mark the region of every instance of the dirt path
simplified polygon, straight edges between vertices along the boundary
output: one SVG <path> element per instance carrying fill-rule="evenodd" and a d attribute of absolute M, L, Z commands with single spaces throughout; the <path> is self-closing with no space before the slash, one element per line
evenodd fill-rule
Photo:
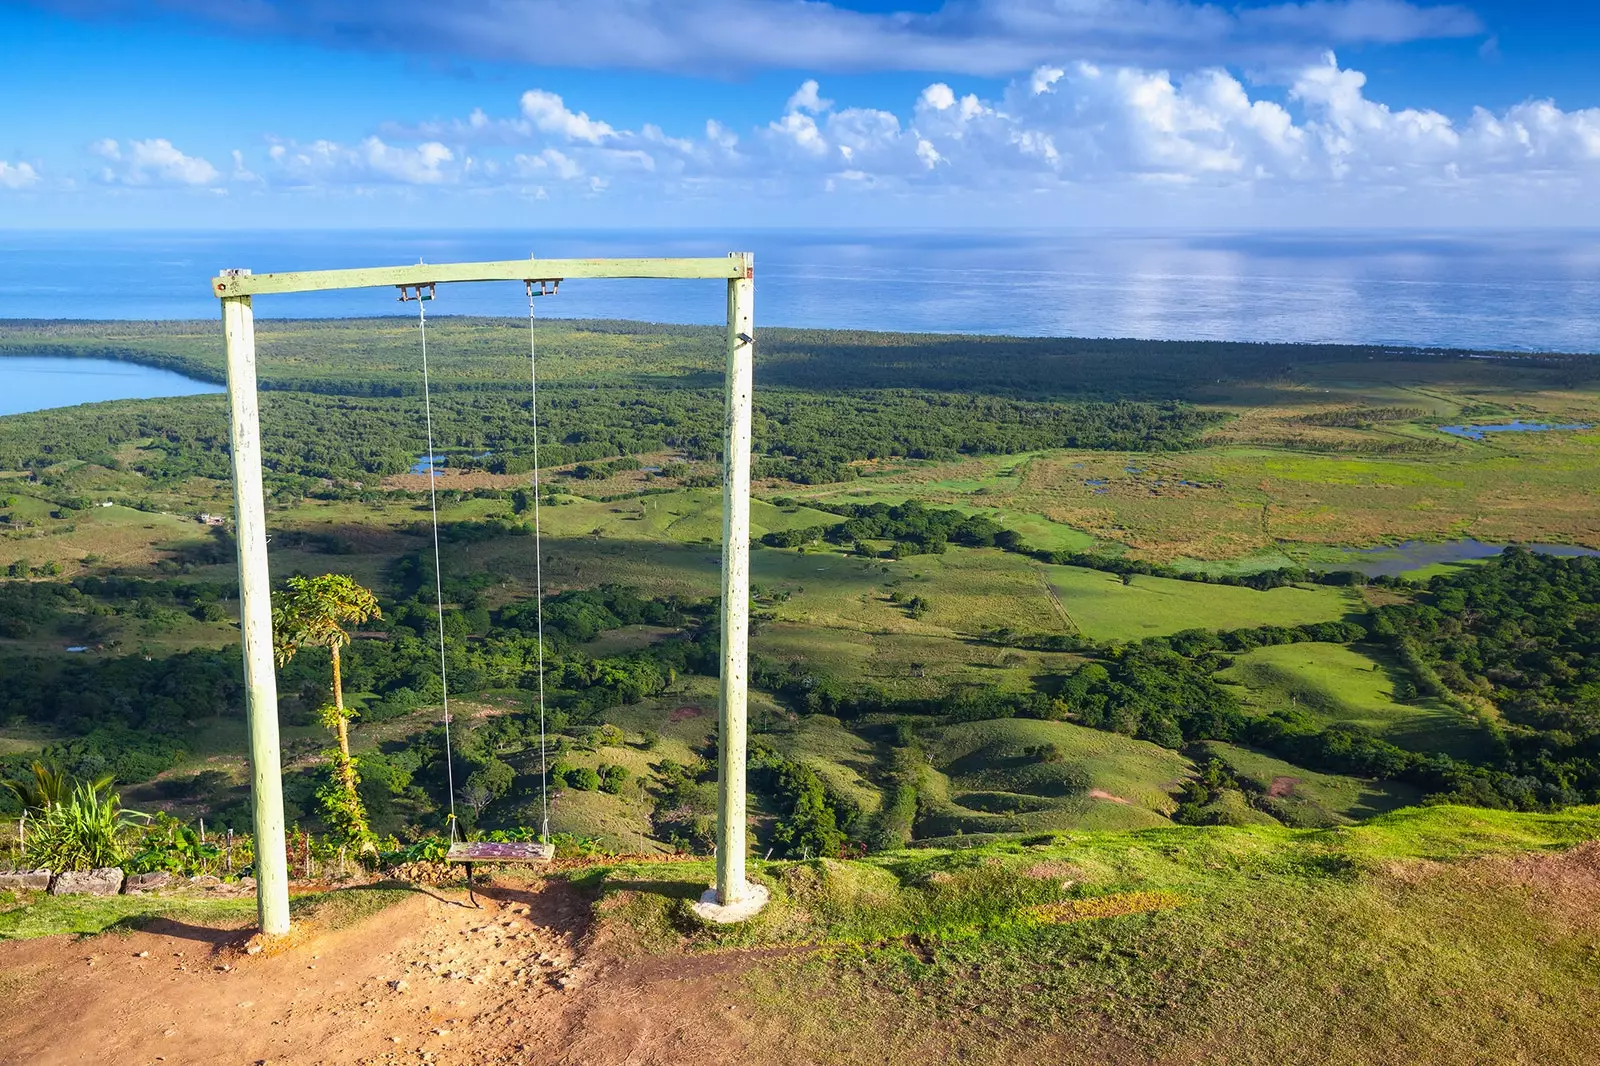
<path fill-rule="evenodd" d="M 587 902 L 563 882 L 489 889 L 477 911 L 449 894 L 421 894 L 345 930 L 305 936 L 299 943 L 253 957 L 245 952 L 248 931 L 207 929 L 168 921 L 138 933 L 80 940 L 64 937 L 0 944 L 0 1063 L 39 1066 L 91 1063 L 310 1066 L 407 1063 L 455 1066 L 513 1063 L 605 1066 L 744 1060 L 759 1035 L 729 997 L 718 967 L 616 959 L 586 945 Z"/>

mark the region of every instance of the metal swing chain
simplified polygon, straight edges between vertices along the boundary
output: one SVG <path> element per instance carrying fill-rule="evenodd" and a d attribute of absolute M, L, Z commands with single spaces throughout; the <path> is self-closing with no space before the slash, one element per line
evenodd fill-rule
<path fill-rule="evenodd" d="M 538 445 L 539 425 L 537 391 L 537 368 L 535 323 L 535 292 L 533 282 L 528 280 L 527 286 L 530 349 L 530 377 L 532 389 L 531 407 L 533 436 L 532 441 L 535 564 L 536 568 L 536 605 L 540 762 L 542 818 L 540 842 L 549 844 L 549 817 L 545 695 L 545 675 L 543 629 L 542 560 L 540 508 L 541 487 Z"/>
<path fill-rule="evenodd" d="M 427 440 L 427 458 L 436 590 L 436 605 L 439 645 L 440 678 L 443 697 L 443 718 L 446 754 L 447 783 L 450 815 L 449 819 L 450 841 L 455 843 L 458 827 L 453 776 L 453 756 L 451 734 L 451 718 L 447 678 L 442 591 L 442 573 L 436 490 L 436 457 L 431 416 L 431 394 L 428 362 L 424 300 L 418 287 L 417 297 L 419 316 Z"/>

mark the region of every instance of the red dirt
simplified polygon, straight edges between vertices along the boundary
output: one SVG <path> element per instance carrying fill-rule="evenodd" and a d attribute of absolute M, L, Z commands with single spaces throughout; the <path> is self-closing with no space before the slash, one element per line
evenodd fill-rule
<path fill-rule="evenodd" d="M 1120 804 L 1126 805 L 1130 805 L 1131 801 L 1098 788 L 1092 788 L 1087 793 L 1091 798 L 1109 801 Z"/>
<path fill-rule="evenodd" d="M 472 909 L 461 899 L 425 892 L 346 929 L 321 933 L 312 930 L 256 956 L 245 954 L 248 930 L 219 930 L 166 921 L 138 933 L 81 939 L 58 937 L 0 944 L 0 1063 L 57 1066 L 86 1063 L 251 1064 L 326 1066 L 428 1062 L 432 1066 L 560 1063 L 590 1066 L 749 1061 L 748 1050 L 761 1045 L 763 1062 L 785 1062 L 781 1048 L 737 1007 L 716 972 L 740 964 L 730 960 L 625 960 L 586 940 L 589 903 L 563 881 L 480 890 L 483 910 Z"/>
<path fill-rule="evenodd" d="M 668 723 L 674 723 L 700 717 L 708 713 L 704 708 L 692 705 L 679 706 L 668 715 Z"/>
<path fill-rule="evenodd" d="M 1277 776 L 1272 779 L 1267 792 L 1268 797 L 1278 798 L 1287 797 L 1292 793 L 1294 786 L 1300 782 L 1301 778 L 1290 776 Z"/>

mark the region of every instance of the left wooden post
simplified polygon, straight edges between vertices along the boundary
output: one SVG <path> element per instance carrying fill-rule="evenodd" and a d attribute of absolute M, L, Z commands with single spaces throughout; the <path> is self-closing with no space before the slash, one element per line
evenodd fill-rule
<path fill-rule="evenodd" d="M 250 752 L 259 925 L 263 934 L 286 934 L 290 927 L 281 762 L 259 419 L 253 310 L 250 296 L 234 296 L 221 299 L 225 334 L 240 596 L 240 615 Z M 239 276 L 249 271 L 224 271 L 222 276 Z"/>

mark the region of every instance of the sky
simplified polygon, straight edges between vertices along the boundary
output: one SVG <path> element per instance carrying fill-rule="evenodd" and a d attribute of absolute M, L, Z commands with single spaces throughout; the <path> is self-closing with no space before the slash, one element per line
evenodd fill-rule
<path fill-rule="evenodd" d="M 1600 3 L 1496 0 L 1443 4 L 1409 0 L 902 0 L 390 0 L 381 4 L 325 0 L 0 0 L 0 228 L 767 227 L 1594 227 L 1600 217 Z"/>

